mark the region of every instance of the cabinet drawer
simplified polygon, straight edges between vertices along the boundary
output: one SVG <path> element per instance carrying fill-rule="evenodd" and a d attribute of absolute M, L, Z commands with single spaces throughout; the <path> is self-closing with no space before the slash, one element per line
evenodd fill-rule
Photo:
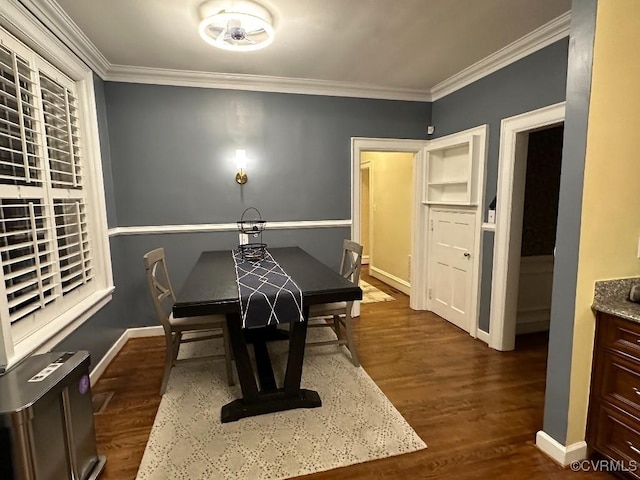
<path fill-rule="evenodd" d="M 598 434 L 594 447 L 603 454 L 614 460 L 622 460 L 627 468 L 640 465 L 640 433 L 636 424 L 638 420 L 617 411 L 611 407 L 603 405 L 600 409 L 598 417 Z M 630 473 L 636 478 L 640 478 L 639 473 L 634 471 Z"/>
<path fill-rule="evenodd" d="M 604 335 L 604 342 L 606 346 L 615 350 L 621 350 L 631 354 L 640 359 L 640 324 L 606 314 L 602 314 L 603 323 L 606 325 Z"/>
<path fill-rule="evenodd" d="M 624 410 L 634 409 L 628 412 L 640 416 L 640 363 L 612 353 L 604 354 L 602 385 L 600 392 L 602 400 L 617 404 Z"/>

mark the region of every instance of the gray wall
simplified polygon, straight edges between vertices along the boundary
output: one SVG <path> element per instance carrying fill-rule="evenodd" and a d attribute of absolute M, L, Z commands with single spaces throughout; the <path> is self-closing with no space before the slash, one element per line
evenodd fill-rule
<path fill-rule="evenodd" d="M 258 205 L 265 219 L 276 221 L 350 219 L 350 138 L 354 136 L 412 138 L 425 138 L 424 129 L 432 117 L 429 103 L 375 100 L 117 83 L 106 83 L 106 91 L 115 195 L 119 226 L 230 222 L 237 220 L 246 206 Z M 249 181 L 242 189 L 234 182 L 235 170 L 233 155 L 236 148 L 246 148 L 250 159 L 247 168 Z"/>
<path fill-rule="evenodd" d="M 127 276 L 122 273 L 123 243 L 119 237 L 110 239 L 112 265 L 116 290 L 111 301 L 53 349 L 57 351 L 65 351 L 88 350 L 91 354 L 91 363 L 93 368 L 123 333 L 126 326 L 126 318 L 122 313 L 126 311 L 124 301 L 124 290 L 118 287 Z"/>
<path fill-rule="evenodd" d="M 584 172 L 594 42 L 597 0 L 574 0 L 572 4 L 571 33 L 568 68 L 566 112 L 556 242 L 556 255 L 554 269 L 548 361 L 543 430 L 558 442 L 565 444 L 567 430 L 572 349 L 573 345 L 573 327 L 575 315 L 575 295 L 576 291 Z"/>
<path fill-rule="evenodd" d="M 435 127 L 434 138 L 446 135 L 484 124 L 489 124 L 488 141 L 488 157 L 486 167 L 486 186 L 484 219 L 486 219 L 488 205 L 495 196 L 497 185 L 500 124 L 502 119 L 560 102 L 565 101 L 568 39 L 563 39 L 465 87 L 435 102 L 432 108 L 432 123 Z M 493 232 L 485 232 L 483 238 L 483 267 L 481 283 L 480 316 L 479 325 L 482 330 L 489 332 L 489 309 L 491 290 L 491 269 L 485 267 L 492 264 Z"/>
<path fill-rule="evenodd" d="M 179 224 L 236 222 L 245 207 L 257 205 L 266 221 L 334 220 L 350 218 L 350 140 L 352 136 L 425 139 L 425 126 L 431 122 L 431 103 L 426 103 L 221 90 L 119 83 L 97 82 L 96 92 L 101 138 L 109 137 L 109 145 L 102 145 L 103 165 L 110 227 Z M 202 250 L 229 249 L 237 244 L 236 232 L 119 236 L 111 238 L 112 258 L 116 288 L 112 302 L 58 346 L 69 350 L 90 349 L 95 365 L 125 328 L 157 324 L 146 289 L 142 257 L 145 252 L 159 246 L 165 247 L 174 286 L 178 291 Z M 266 230 L 263 240 L 272 246 L 298 245 L 337 270 L 342 240 L 351 235 L 348 227 L 322 229 Z M 250 159 L 247 168 L 249 182 L 241 188 L 235 183 L 235 148 L 247 148 Z"/>
<path fill-rule="evenodd" d="M 122 245 L 120 260 L 124 266 L 123 273 L 117 280 L 117 302 L 123 305 L 123 312 L 119 322 L 124 327 L 135 327 L 157 325 L 158 321 L 152 309 L 146 283 L 142 258 L 147 251 L 160 246 L 165 248 L 172 282 L 175 290 L 179 291 L 200 253 L 205 250 L 233 249 L 239 241 L 236 231 L 215 233 L 189 233 L 183 234 L 123 236 L 118 238 Z M 297 245 L 338 271 L 342 239 L 350 237 L 350 228 L 328 228 L 326 229 L 266 230 L 262 238 L 271 247 Z"/>

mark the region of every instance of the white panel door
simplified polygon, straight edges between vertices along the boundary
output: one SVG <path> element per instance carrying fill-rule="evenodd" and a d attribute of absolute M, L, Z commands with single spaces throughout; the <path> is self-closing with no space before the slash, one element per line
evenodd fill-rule
<path fill-rule="evenodd" d="M 472 259 L 474 242 L 475 222 L 475 212 L 445 211 L 433 209 L 431 213 L 431 226 L 429 264 L 429 295 L 431 310 L 438 315 L 466 331 L 470 332 L 471 317 L 470 313 L 473 263 Z"/>

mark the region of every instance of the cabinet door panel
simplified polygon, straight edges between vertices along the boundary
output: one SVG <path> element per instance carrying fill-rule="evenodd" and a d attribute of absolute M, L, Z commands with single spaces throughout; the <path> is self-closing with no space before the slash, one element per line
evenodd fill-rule
<path fill-rule="evenodd" d="M 601 389 L 602 400 L 618 404 L 623 409 L 633 409 L 635 414 L 640 415 L 640 363 L 615 354 L 607 353 L 604 356 L 603 373 L 603 381 Z"/>
<path fill-rule="evenodd" d="M 640 324 L 619 318 L 611 315 L 603 314 L 599 314 L 601 327 L 605 329 L 604 336 L 605 346 L 616 350 L 620 350 L 628 352 L 633 355 L 640 356 Z"/>
<path fill-rule="evenodd" d="M 599 433 L 595 448 L 608 457 L 614 460 L 619 460 L 623 461 L 625 466 L 632 469 L 634 465 L 640 465 L 640 433 L 634 423 L 637 423 L 638 419 L 629 417 L 611 408 L 605 407 L 601 409 L 598 422 L 598 429 Z M 638 471 L 629 471 L 634 478 L 640 478 Z"/>

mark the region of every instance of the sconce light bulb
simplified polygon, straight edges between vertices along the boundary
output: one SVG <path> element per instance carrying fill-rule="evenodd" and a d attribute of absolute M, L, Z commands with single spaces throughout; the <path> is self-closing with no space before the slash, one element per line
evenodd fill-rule
<path fill-rule="evenodd" d="M 246 150 L 242 149 L 237 149 L 236 152 L 236 163 L 238 170 L 244 171 L 246 168 L 247 163 L 247 159 Z"/>
<path fill-rule="evenodd" d="M 238 170 L 235 178 L 237 183 L 243 186 L 248 180 L 246 172 L 247 159 L 246 150 L 242 149 L 237 149 L 235 153 L 236 162 L 237 170 Z"/>

